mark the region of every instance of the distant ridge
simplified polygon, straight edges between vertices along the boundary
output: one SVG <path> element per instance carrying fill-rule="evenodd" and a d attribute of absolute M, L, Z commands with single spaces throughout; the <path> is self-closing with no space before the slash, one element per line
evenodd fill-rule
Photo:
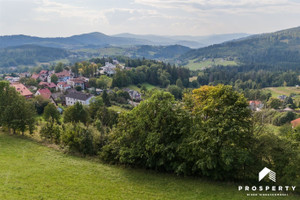
<path fill-rule="evenodd" d="M 41 37 L 22 35 L 0 36 L 0 48 L 4 48 L 13 46 L 28 45 L 28 44 L 49 47 L 69 49 L 94 48 L 99 48 L 109 46 L 124 46 L 147 45 L 161 46 L 174 45 L 179 45 L 186 46 L 192 48 L 197 48 L 207 46 L 211 44 L 214 44 L 243 37 L 248 36 L 248 34 L 226 34 L 222 35 L 200 36 L 199 37 L 193 36 L 169 36 L 147 35 L 136 35 L 127 33 L 110 36 L 102 33 L 96 32 L 81 34 L 68 37 L 52 37 L 54 38 L 46 37 Z"/>
<path fill-rule="evenodd" d="M 213 45 L 203 48 L 192 50 L 181 56 L 181 60 L 186 63 L 193 61 L 193 63 L 200 63 L 206 59 L 218 59 L 216 58 L 231 60 L 235 60 L 240 63 L 248 63 L 275 65 L 295 65 L 300 63 L 300 27 L 293 28 L 279 31 L 272 33 L 267 33 L 254 35 L 239 39 L 225 42 L 220 44 Z"/>

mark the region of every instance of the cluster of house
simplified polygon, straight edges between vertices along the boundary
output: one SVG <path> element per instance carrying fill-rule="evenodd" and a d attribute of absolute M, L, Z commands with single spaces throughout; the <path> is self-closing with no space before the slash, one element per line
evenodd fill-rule
<path fill-rule="evenodd" d="M 79 102 L 85 105 L 88 105 L 93 95 L 81 92 L 74 89 L 78 86 L 84 89 L 86 88 L 88 83 L 89 79 L 84 77 L 74 77 L 70 71 L 66 70 L 62 71 L 63 72 L 55 73 L 54 71 L 42 70 L 39 74 L 35 73 L 31 75 L 29 73 L 21 74 L 17 77 L 6 76 L 5 80 L 9 81 L 12 86 L 23 96 L 28 99 L 39 95 L 46 99 L 48 99 L 56 104 L 56 99 L 62 100 L 63 103 L 68 106 L 73 105 L 77 102 Z M 26 86 L 21 83 L 19 83 L 20 77 L 30 77 L 38 81 L 40 81 L 39 84 L 40 89 L 39 89 L 33 94 Z M 58 84 L 51 82 L 51 77 L 54 73 L 58 78 Z"/>
<path fill-rule="evenodd" d="M 39 95 L 46 99 L 48 99 L 55 104 L 59 101 L 64 105 L 69 106 L 74 105 L 77 101 L 85 105 L 89 105 L 91 98 L 92 100 L 93 95 L 88 93 L 77 91 L 77 87 L 81 87 L 83 91 L 85 89 L 93 90 L 98 96 L 104 91 L 100 89 L 96 89 L 88 88 L 88 83 L 89 79 L 81 76 L 75 78 L 71 71 L 65 70 L 61 72 L 57 73 L 54 71 L 43 70 L 38 73 L 33 73 L 32 75 L 29 73 L 18 74 L 18 77 L 5 76 L 5 79 L 11 83 L 11 86 L 15 87 L 18 92 L 23 96 L 28 99 Z M 40 82 L 38 88 L 31 86 L 29 90 L 26 86 L 19 82 L 21 77 L 25 77 L 34 79 Z M 141 101 L 141 94 L 137 91 L 126 88 L 127 89 L 123 89 L 128 92 L 131 99 L 129 103 L 135 104 L 133 105 L 136 106 L 137 102 Z M 115 69 L 117 64 L 120 68 L 120 64 L 114 59 L 113 64 L 107 62 L 103 69 L 107 75 L 115 74 L 109 69 Z M 57 84 L 51 82 L 51 77 L 55 74 L 58 79 Z M 108 90 L 108 92 L 113 92 L 112 90 Z M 36 91 L 34 94 L 30 91 Z"/>
<path fill-rule="evenodd" d="M 118 62 L 117 60 L 113 60 L 113 62 L 112 63 L 108 62 L 105 62 L 105 66 L 101 67 L 99 71 L 101 73 L 99 74 L 104 74 L 110 76 L 114 75 L 116 73 L 116 69 L 118 68 L 122 70 L 126 69 L 130 69 L 127 67 L 126 67 Z"/>

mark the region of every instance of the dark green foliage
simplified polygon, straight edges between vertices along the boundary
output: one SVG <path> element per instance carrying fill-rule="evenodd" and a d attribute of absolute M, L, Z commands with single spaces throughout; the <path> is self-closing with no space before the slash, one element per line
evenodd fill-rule
<path fill-rule="evenodd" d="M 273 120 L 273 124 L 277 126 L 280 126 L 286 124 L 284 123 L 288 123 L 295 119 L 296 116 L 295 113 L 291 112 L 283 112 L 285 113 L 281 113 L 275 116 Z"/>
<path fill-rule="evenodd" d="M 44 115 L 43 115 L 46 121 L 51 120 L 49 121 L 54 121 L 59 122 L 60 116 L 60 114 L 56 107 L 53 103 L 49 103 L 45 108 L 44 111 Z"/>
<path fill-rule="evenodd" d="M 94 138 L 93 137 L 93 133 L 92 129 L 88 128 L 81 123 L 75 123 L 77 124 L 71 123 L 73 124 L 66 124 L 62 133 L 62 143 L 70 148 L 71 151 L 77 151 L 85 155 L 94 155 L 96 152 L 96 150 L 93 143 Z"/>
<path fill-rule="evenodd" d="M 239 61 L 243 63 L 252 63 L 278 65 L 283 65 L 285 66 L 298 64 L 300 61 L 299 45 L 300 43 L 300 28 L 299 27 L 290 29 L 268 34 L 257 35 L 234 41 L 231 41 L 195 50 L 190 51 L 185 54 L 180 58 L 185 61 L 193 59 L 200 61 L 204 58 L 226 58 L 231 59 L 235 58 Z"/>
<path fill-rule="evenodd" d="M 202 175 L 211 177 L 215 179 L 242 179 L 246 172 L 245 166 L 253 164 L 253 155 L 251 151 L 251 147 L 253 143 L 254 137 L 252 131 L 251 111 L 248 107 L 248 104 L 244 96 L 236 92 L 229 86 L 217 85 L 219 86 L 204 86 L 199 89 L 193 90 L 193 94 L 185 97 L 186 106 L 191 110 L 193 118 L 193 124 L 192 133 L 185 139 L 185 147 L 183 152 L 186 161 L 183 169 L 189 167 L 194 170 L 187 170 L 188 173 Z"/>
<path fill-rule="evenodd" d="M 177 83 L 184 87 L 189 87 L 189 80 L 190 72 L 187 68 L 171 66 L 170 64 L 166 64 L 162 62 L 159 62 L 150 60 L 130 59 L 124 60 L 127 62 L 126 66 L 133 67 L 131 70 L 117 70 L 116 74 L 113 77 L 112 87 L 124 87 L 130 85 L 128 84 L 133 84 L 137 85 L 142 83 L 147 82 L 153 85 L 157 85 L 161 87 L 166 87 L 170 84 L 175 84 L 178 79 L 182 80 Z"/>
<path fill-rule="evenodd" d="M 105 89 L 102 94 L 102 98 L 105 105 L 106 106 L 111 106 L 110 100 L 108 95 Z"/>
<path fill-rule="evenodd" d="M 290 86 L 300 85 L 298 77 L 300 71 L 298 65 L 292 66 L 285 66 L 263 65 L 248 64 L 235 67 L 230 66 L 226 67 L 218 66 L 206 69 L 199 74 L 197 79 L 200 85 L 204 85 L 213 84 L 211 85 L 224 84 L 233 85 L 237 89 L 243 89 L 241 90 L 250 89 L 259 89 L 267 87 L 277 87 L 285 85 Z"/>
<path fill-rule="evenodd" d="M 120 118 L 117 128 L 110 134 L 110 143 L 103 147 L 102 157 L 106 160 L 111 162 L 115 162 L 165 171 L 175 171 L 180 164 L 180 158 L 178 153 L 180 146 L 179 146 L 185 134 L 189 134 L 190 122 L 188 114 L 174 101 L 174 97 L 169 93 L 163 92 L 158 92 L 152 96 L 149 100 L 143 101 L 140 105 L 129 112 L 123 114 Z"/>
<path fill-rule="evenodd" d="M 53 74 L 51 77 L 51 82 L 55 83 L 56 85 L 58 81 L 58 76 L 57 78 L 56 74 Z"/>
<path fill-rule="evenodd" d="M 45 107 L 51 102 L 47 99 L 46 99 L 39 95 L 40 96 L 35 96 L 35 97 L 29 100 L 30 101 L 31 101 L 34 106 L 36 111 L 38 115 L 42 115 L 44 112 Z"/>
<path fill-rule="evenodd" d="M 66 50 L 55 48 L 48 47 L 44 47 L 33 45 L 23 45 L 25 46 L 12 47 L 1 49 L 0 50 L 0 67 L 7 67 L 21 65 L 33 65 L 37 63 L 38 62 L 47 62 L 67 57 L 69 54 Z"/>
<path fill-rule="evenodd" d="M 167 90 L 177 99 L 181 99 L 182 97 L 182 92 L 183 92 L 181 88 L 175 85 L 169 85 Z"/>
<path fill-rule="evenodd" d="M 267 103 L 267 104 L 269 108 L 278 109 L 283 105 L 283 102 L 277 98 L 270 98 L 268 102 Z"/>
<path fill-rule="evenodd" d="M 96 119 L 99 119 L 101 121 L 102 125 L 112 128 L 113 126 L 113 125 L 117 124 L 118 120 L 118 116 L 117 112 L 106 108 L 107 107 L 100 107 L 97 111 L 96 115 Z"/>
<path fill-rule="evenodd" d="M 41 137 L 51 142 L 58 144 L 60 144 L 60 140 L 61 134 L 62 131 L 60 126 L 57 124 L 53 122 L 48 122 L 41 128 L 40 133 Z"/>
<path fill-rule="evenodd" d="M 66 123 L 70 122 L 74 122 L 76 123 L 81 122 L 85 124 L 89 121 L 89 114 L 87 110 L 81 103 L 77 102 L 76 101 L 75 105 L 69 107 L 65 110 L 64 115 L 64 122 Z"/>
<path fill-rule="evenodd" d="M 55 69 L 54 67 L 55 73 L 57 73 L 62 72 L 64 69 L 64 64 L 60 62 L 55 66 Z"/>
<path fill-rule="evenodd" d="M 82 87 L 78 85 L 78 86 L 75 87 L 76 91 L 82 91 Z"/>
<path fill-rule="evenodd" d="M 29 102 L 22 96 L 13 88 L 9 86 L 8 82 L 5 82 L 1 81 L 0 84 L 0 123 L 1 125 L 13 130 L 13 133 L 16 133 L 18 131 L 22 132 L 23 135 L 26 130 L 27 130 L 31 133 L 33 132 L 35 125 L 35 121 L 34 117 L 35 113 L 34 110 L 34 106 Z"/>

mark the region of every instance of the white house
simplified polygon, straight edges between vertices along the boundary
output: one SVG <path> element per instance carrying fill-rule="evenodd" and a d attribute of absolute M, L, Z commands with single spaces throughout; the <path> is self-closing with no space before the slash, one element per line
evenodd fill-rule
<path fill-rule="evenodd" d="M 66 104 L 67 106 L 71 106 L 75 104 L 77 102 L 79 102 L 84 105 L 89 105 L 90 103 L 90 101 L 94 96 L 90 94 L 79 92 L 75 90 L 69 90 L 67 95 L 65 96 Z"/>

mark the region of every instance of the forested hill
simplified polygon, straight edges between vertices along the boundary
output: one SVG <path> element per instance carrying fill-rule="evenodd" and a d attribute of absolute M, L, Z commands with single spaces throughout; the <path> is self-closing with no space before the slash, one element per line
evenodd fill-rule
<path fill-rule="evenodd" d="M 206 59 L 213 59 L 220 58 L 224 59 L 235 60 L 241 63 L 250 63 L 263 64 L 280 65 L 287 64 L 291 65 L 295 64 L 300 63 L 300 27 L 270 33 L 251 36 L 246 38 L 227 42 L 191 51 L 181 56 L 181 58 L 186 64 L 189 60 L 193 60 L 194 63 L 199 63 Z"/>
<path fill-rule="evenodd" d="M 5 49 L 0 49 L 0 67 L 6 67 L 22 65 L 33 65 L 39 62 L 47 62 L 68 57 L 70 53 L 68 51 L 61 49 L 58 48 L 44 47 L 33 45 L 23 45 L 23 46 L 4 48 Z"/>

